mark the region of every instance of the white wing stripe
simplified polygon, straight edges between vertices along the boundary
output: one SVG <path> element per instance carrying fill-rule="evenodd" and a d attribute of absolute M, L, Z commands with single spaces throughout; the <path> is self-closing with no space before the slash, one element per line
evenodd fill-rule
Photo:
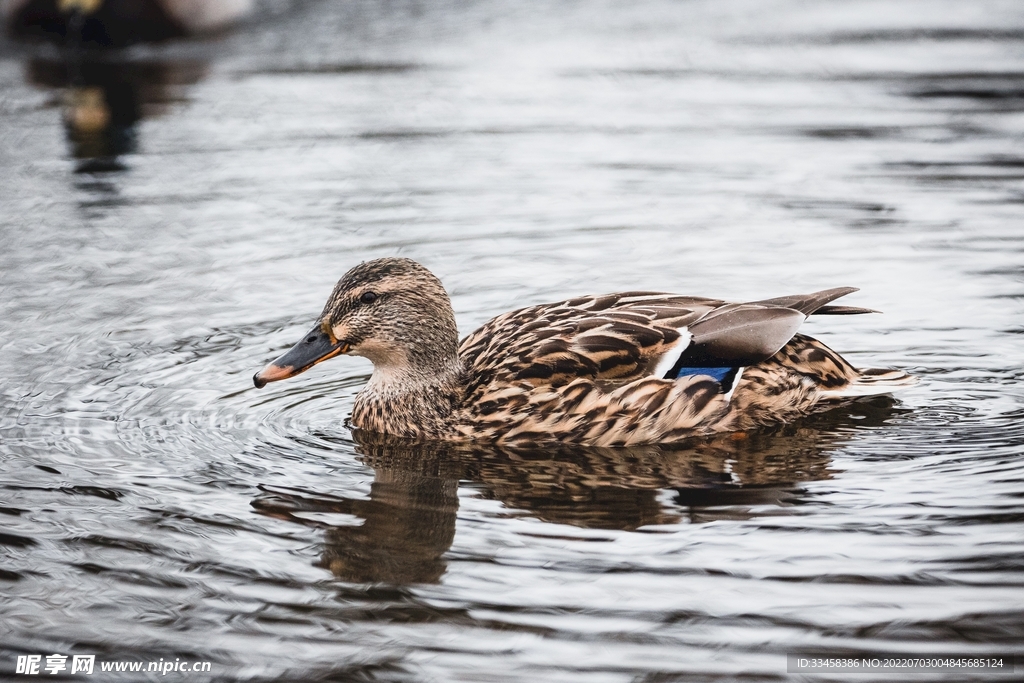
<path fill-rule="evenodd" d="M 680 335 L 679 339 L 668 348 L 658 361 L 652 373 L 653 377 L 663 378 L 668 371 L 672 369 L 683 353 L 689 346 L 692 340 L 692 336 L 687 327 L 676 328 Z"/>
<path fill-rule="evenodd" d="M 733 380 L 732 385 L 730 389 L 725 395 L 725 399 L 727 404 L 731 404 L 731 400 L 734 393 L 742 377 L 745 367 L 739 367 Z"/>

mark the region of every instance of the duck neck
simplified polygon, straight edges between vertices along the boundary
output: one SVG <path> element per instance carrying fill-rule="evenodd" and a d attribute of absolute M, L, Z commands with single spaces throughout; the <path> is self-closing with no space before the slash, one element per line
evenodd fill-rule
<path fill-rule="evenodd" d="M 427 363 L 421 358 L 414 362 L 375 363 L 374 371 L 369 381 L 356 397 L 351 420 L 357 428 L 409 438 L 434 438 L 442 436 L 451 429 L 453 415 L 461 402 L 463 391 L 463 371 L 456 355 Z"/>

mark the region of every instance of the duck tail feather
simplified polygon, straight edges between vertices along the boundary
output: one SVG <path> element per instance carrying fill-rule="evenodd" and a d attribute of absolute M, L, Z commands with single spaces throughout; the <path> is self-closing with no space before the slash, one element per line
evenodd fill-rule
<path fill-rule="evenodd" d="M 780 297 L 758 301 L 750 303 L 772 306 L 784 307 L 796 310 L 808 316 L 814 313 L 830 302 L 841 297 L 857 291 L 857 288 L 849 287 L 838 287 L 804 295 L 795 295 Z M 847 308 L 845 307 L 832 307 L 836 308 Z"/>
<path fill-rule="evenodd" d="M 856 378 L 844 386 L 834 389 L 819 391 L 819 397 L 824 400 L 836 400 L 889 394 L 918 384 L 918 378 L 902 370 L 882 368 L 860 369 Z"/>
<path fill-rule="evenodd" d="M 881 312 L 873 309 L 847 306 L 824 305 L 813 312 L 814 315 L 853 315 L 873 313 L 879 313 Z"/>

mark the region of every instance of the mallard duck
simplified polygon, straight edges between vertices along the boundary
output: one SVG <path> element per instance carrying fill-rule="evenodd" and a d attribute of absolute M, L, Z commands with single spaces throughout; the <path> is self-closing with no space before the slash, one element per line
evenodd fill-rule
<path fill-rule="evenodd" d="M 512 311 L 494 318 L 459 342 L 451 302 L 440 280 L 420 264 L 402 257 L 367 261 L 351 269 L 337 284 L 315 325 L 301 341 L 253 377 L 257 388 L 298 374 L 321 362 L 342 354 L 364 356 L 374 364 L 372 377 L 356 397 L 350 421 L 354 428 L 418 440 L 483 441 L 512 444 L 558 442 L 597 446 L 621 446 L 673 442 L 717 432 L 740 431 L 785 422 L 843 400 L 886 393 L 915 381 L 900 370 L 858 370 L 825 345 L 796 331 L 810 314 L 863 314 L 870 310 L 829 304 L 856 289 L 846 287 L 744 303 L 729 303 L 715 299 L 640 291 L 581 297 Z"/>

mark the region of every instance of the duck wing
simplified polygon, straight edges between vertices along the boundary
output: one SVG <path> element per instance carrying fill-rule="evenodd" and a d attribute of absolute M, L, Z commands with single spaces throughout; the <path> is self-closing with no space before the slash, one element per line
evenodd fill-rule
<path fill-rule="evenodd" d="M 631 292 L 585 297 L 520 309 L 496 317 L 465 338 L 460 345 L 460 355 L 470 377 L 470 389 L 527 381 L 534 385 L 563 385 L 578 379 L 589 379 L 611 388 L 644 378 L 676 379 L 694 368 L 730 369 L 754 364 L 770 358 L 791 339 L 807 316 L 824 308 L 828 302 L 856 290 L 840 288 L 811 294 L 739 304 L 708 298 L 683 296 L 654 292 Z"/>

